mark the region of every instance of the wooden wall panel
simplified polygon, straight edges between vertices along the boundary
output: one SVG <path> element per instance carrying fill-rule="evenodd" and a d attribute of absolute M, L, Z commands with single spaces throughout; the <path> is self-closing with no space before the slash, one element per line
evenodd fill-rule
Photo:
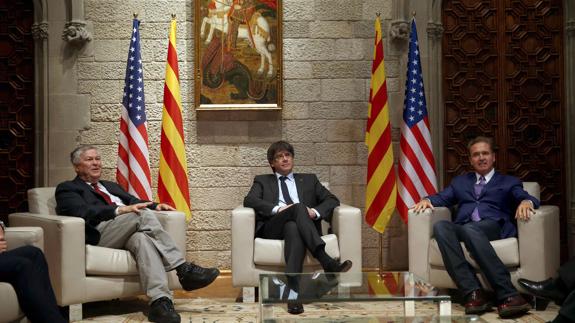
<path fill-rule="evenodd" d="M 34 185 L 34 45 L 31 29 L 33 21 L 33 2 L 28 0 L 0 1 L 0 219 L 6 221 L 9 213 L 27 210 L 26 190 Z"/>

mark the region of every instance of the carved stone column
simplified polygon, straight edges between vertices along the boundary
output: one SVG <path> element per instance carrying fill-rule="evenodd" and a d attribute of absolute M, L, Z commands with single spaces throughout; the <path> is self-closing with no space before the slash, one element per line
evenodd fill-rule
<path fill-rule="evenodd" d="M 389 33 L 392 40 L 407 41 L 409 38 L 410 28 L 410 24 L 408 20 L 408 1 L 402 0 L 394 0 L 393 6 L 394 10 L 394 19 L 391 24 Z"/>
<path fill-rule="evenodd" d="M 33 38 L 36 40 L 43 40 L 48 39 L 48 23 L 46 22 L 42 22 L 40 23 L 35 23 L 33 24 L 31 29 L 32 29 Z"/>
<path fill-rule="evenodd" d="M 426 73 L 424 73 L 427 98 L 430 117 L 431 135 L 435 156 L 438 179 L 438 187 L 443 187 L 444 170 L 443 169 L 443 156 L 444 148 L 443 141 L 444 105 L 442 85 L 442 39 L 444 30 L 441 20 L 441 0 L 433 0 L 428 8 L 428 17 L 427 32 L 428 40 L 427 44 L 428 58 L 428 64 Z"/>

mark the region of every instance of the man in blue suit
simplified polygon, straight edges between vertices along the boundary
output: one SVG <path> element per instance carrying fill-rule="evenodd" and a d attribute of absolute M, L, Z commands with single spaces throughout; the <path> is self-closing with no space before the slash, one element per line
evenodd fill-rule
<path fill-rule="evenodd" d="M 466 248 L 477 263 L 496 294 L 499 314 L 502 319 L 523 314 L 529 311 L 530 306 L 512 285 L 509 272 L 498 257 L 489 241 L 515 236 L 517 232 L 515 220 L 528 221 L 535 208 L 539 208 L 539 201 L 524 190 L 521 182 L 518 178 L 501 174 L 494 170 L 495 157 L 492 139 L 484 137 L 476 137 L 468 145 L 470 155 L 469 159 L 474 171 L 454 178 L 448 187 L 439 193 L 425 198 L 413 206 L 416 213 L 435 206 L 458 206 L 458 210 L 454 221 L 439 221 L 434 226 L 434 236 L 438 244 L 447 271 L 465 298 L 465 306 L 466 314 L 481 314 L 492 309 L 492 302 L 486 298 L 472 266 L 466 261 L 460 242 L 464 243 Z"/>

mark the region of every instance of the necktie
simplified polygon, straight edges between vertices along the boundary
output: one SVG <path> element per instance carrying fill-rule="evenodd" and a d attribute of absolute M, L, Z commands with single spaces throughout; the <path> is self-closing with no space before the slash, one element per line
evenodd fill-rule
<path fill-rule="evenodd" d="M 475 197 L 478 199 L 483 189 L 486 184 L 485 176 L 481 176 L 479 180 L 479 183 L 475 184 L 474 185 L 474 189 Z M 480 221 L 481 217 L 479 215 L 478 207 L 476 206 L 471 215 L 471 220 L 475 222 Z"/>
<path fill-rule="evenodd" d="M 100 190 L 97 183 L 91 183 L 91 185 L 94 189 L 96 193 L 103 197 L 107 204 L 110 205 L 116 205 L 111 199 L 109 195 L 104 192 Z"/>
<path fill-rule="evenodd" d="M 288 187 L 287 189 L 287 185 L 285 182 L 287 178 L 286 176 L 280 176 L 282 194 L 284 201 L 287 205 L 293 204 L 293 202 L 289 194 Z"/>

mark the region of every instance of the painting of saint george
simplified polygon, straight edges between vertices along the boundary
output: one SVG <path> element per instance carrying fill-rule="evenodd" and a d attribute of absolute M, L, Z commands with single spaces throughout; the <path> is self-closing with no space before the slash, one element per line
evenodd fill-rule
<path fill-rule="evenodd" d="M 282 96 L 282 65 L 281 0 L 197 0 L 195 4 L 195 105 L 197 110 L 258 109 L 280 109 Z"/>

